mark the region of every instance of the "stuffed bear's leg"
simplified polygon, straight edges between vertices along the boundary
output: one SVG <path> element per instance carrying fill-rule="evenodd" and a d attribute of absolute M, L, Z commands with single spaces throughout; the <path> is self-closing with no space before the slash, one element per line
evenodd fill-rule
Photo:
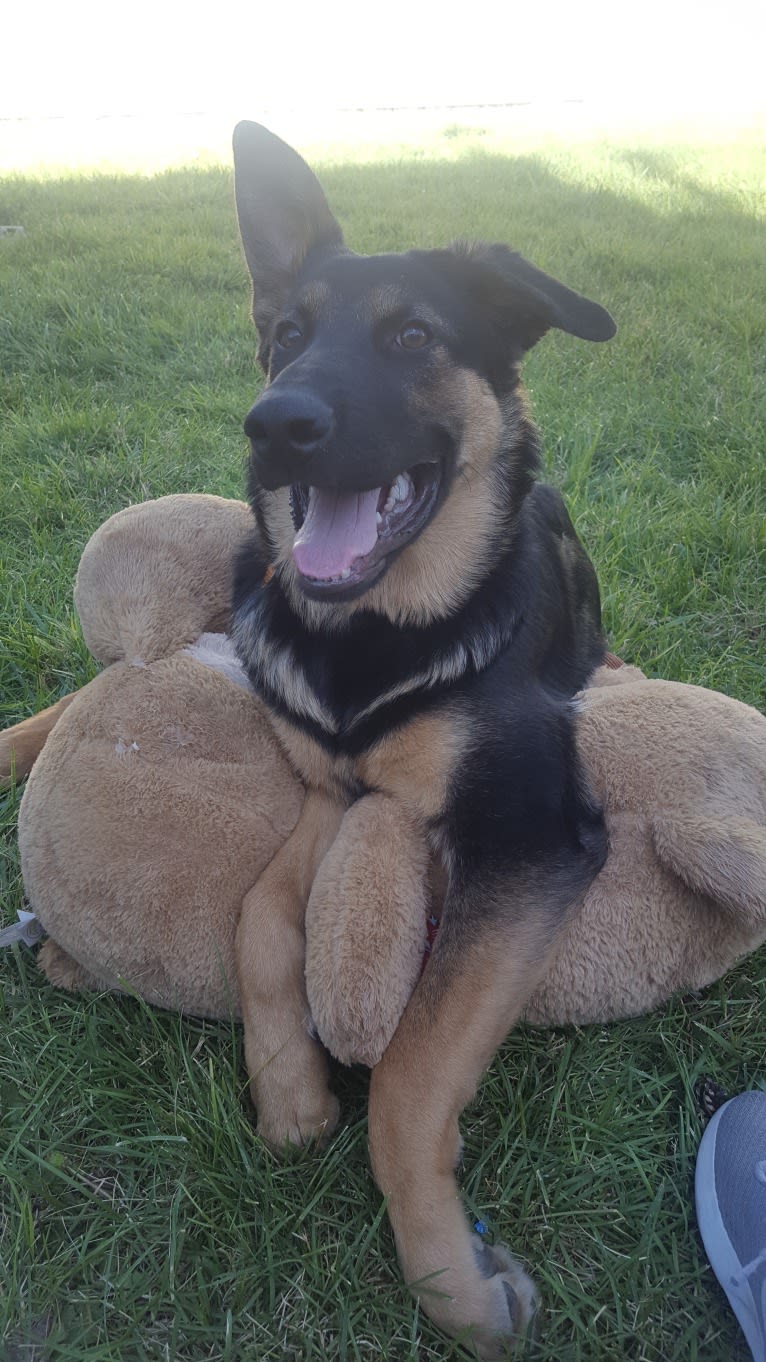
<path fill-rule="evenodd" d="M 760 927 L 766 917 L 766 826 L 750 817 L 733 815 L 713 817 L 700 811 L 672 810 L 660 809 L 653 815 L 651 825 L 655 848 L 659 859 L 697 893 L 708 896 L 754 928 Z"/>
<path fill-rule="evenodd" d="M 38 955 L 37 964 L 52 985 L 74 992 L 106 989 L 109 985 L 103 984 L 90 973 L 52 939 L 48 939 L 43 944 Z"/>
<path fill-rule="evenodd" d="M 305 910 L 315 873 L 339 829 L 345 809 L 323 794 L 309 792 L 295 829 L 245 898 L 236 939 L 237 964 L 245 1038 L 245 1053 L 260 1135 L 277 1148 L 330 1135 L 337 1121 L 340 1106 L 327 1085 L 327 1057 L 313 1030 L 305 984 Z"/>

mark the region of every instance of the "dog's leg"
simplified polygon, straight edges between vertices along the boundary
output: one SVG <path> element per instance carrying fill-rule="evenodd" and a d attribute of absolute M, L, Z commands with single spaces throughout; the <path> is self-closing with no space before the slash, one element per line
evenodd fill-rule
<path fill-rule="evenodd" d="M 296 828 L 245 898 L 237 936 L 237 963 L 245 1037 L 245 1052 L 252 1097 L 258 1116 L 258 1131 L 268 1143 L 278 1148 L 330 1135 L 337 1121 L 340 1106 L 328 1087 L 326 1053 L 313 1032 L 305 984 L 305 910 L 314 876 L 341 824 L 344 808 L 323 794 L 309 791 Z"/>
<path fill-rule="evenodd" d="M 375 1178 L 385 1196 L 405 1279 L 433 1320 L 448 1333 L 469 1338 L 481 1358 L 504 1357 L 509 1344 L 525 1332 L 534 1312 L 535 1292 L 531 1280 L 503 1246 L 487 1246 L 470 1228 L 461 1208 L 454 1170 L 460 1154 L 459 1113 L 473 1096 L 482 1073 L 520 1013 L 549 963 L 561 932 L 594 872 L 587 864 L 581 874 L 535 872 L 495 884 L 482 875 L 449 896 L 433 955 L 389 1046 L 372 1075 L 369 1120 L 370 1153 Z"/>
<path fill-rule="evenodd" d="M 27 776 L 57 721 L 79 692 L 75 692 L 65 696 L 48 708 L 0 733 L 0 788 L 8 784 L 13 773 L 17 782 Z"/>

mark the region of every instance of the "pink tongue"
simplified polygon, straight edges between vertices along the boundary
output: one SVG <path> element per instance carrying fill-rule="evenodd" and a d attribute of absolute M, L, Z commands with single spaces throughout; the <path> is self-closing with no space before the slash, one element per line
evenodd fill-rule
<path fill-rule="evenodd" d="M 298 570 L 305 576 L 325 580 L 340 576 L 357 558 L 367 556 L 375 546 L 378 538 L 376 517 L 380 488 L 362 493 L 348 493 L 310 487 L 308 508 L 305 520 L 294 541 L 293 557 Z"/>

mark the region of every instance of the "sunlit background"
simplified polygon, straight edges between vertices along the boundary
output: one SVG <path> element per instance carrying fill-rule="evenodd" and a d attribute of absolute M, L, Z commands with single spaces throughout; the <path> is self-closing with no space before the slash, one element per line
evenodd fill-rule
<path fill-rule="evenodd" d="M 351 125 L 383 123 L 416 129 L 425 116 L 415 110 L 478 106 L 523 106 L 528 119 L 578 127 L 637 121 L 746 118 L 766 106 L 763 54 L 766 49 L 765 0 L 731 0 L 725 7 L 707 0 L 645 0 L 641 5 L 598 0 L 450 4 L 450 0 L 392 0 L 374 5 L 344 0 L 274 0 L 267 6 L 227 0 L 196 8 L 179 0 L 138 0 L 127 7 L 90 0 L 30 5 L 9 0 L 4 8 L 0 69 L 0 168 L 111 164 L 146 170 L 176 160 L 207 161 L 227 158 L 231 123 L 241 116 L 266 117 L 287 136 L 315 140 L 327 129 L 341 140 Z"/>

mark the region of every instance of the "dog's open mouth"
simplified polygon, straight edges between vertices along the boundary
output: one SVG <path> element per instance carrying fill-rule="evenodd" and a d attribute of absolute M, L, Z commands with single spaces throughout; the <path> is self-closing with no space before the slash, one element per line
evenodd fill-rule
<path fill-rule="evenodd" d="M 315 598 L 351 598 L 367 588 L 382 575 L 393 556 L 420 532 L 434 512 L 442 480 L 442 464 L 430 463 L 418 465 L 399 474 L 391 484 L 362 492 L 349 492 L 297 484 L 291 487 L 291 510 L 297 531 L 292 550 L 302 589 Z"/>

